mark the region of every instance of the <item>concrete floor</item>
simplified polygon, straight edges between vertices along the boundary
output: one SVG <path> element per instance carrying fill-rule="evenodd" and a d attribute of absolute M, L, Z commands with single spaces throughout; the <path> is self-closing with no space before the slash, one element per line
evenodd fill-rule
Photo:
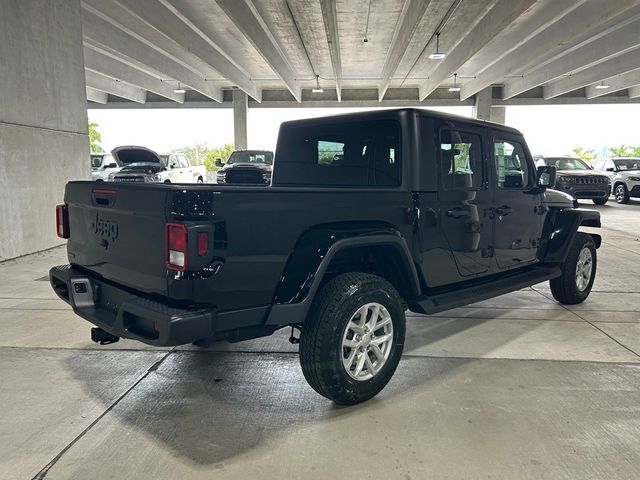
<path fill-rule="evenodd" d="M 125 340 L 105 348 L 89 342 L 89 326 L 56 298 L 43 278 L 51 265 L 66 262 L 62 248 L 3 263 L 0 268 L 0 479 L 54 479 L 297 478 L 498 479 L 543 478 L 640 479 L 640 287 L 637 274 L 640 263 L 640 201 L 624 206 L 613 204 L 602 206 L 604 243 L 599 252 L 598 274 L 593 293 L 585 304 L 567 308 L 553 302 L 546 284 L 432 317 L 409 316 L 405 355 L 391 384 L 374 400 L 352 408 L 337 407 L 311 390 L 302 377 L 295 348 L 286 341 L 289 332 L 238 344 L 217 344 L 206 351 L 191 346 L 161 350 Z"/>

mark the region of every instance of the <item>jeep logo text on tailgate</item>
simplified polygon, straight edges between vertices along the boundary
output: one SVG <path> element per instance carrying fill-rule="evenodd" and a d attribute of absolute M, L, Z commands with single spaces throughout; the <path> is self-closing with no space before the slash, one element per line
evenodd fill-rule
<path fill-rule="evenodd" d="M 100 242 L 100 245 L 106 248 L 108 247 L 108 242 L 113 243 L 118 237 L 119 230 L 117 222 L 100 218 L 100 214 L 96 212 L 95 218 L 92 224 L 93 231 L 95 234 L 100 236 L 103 241 Z"/>

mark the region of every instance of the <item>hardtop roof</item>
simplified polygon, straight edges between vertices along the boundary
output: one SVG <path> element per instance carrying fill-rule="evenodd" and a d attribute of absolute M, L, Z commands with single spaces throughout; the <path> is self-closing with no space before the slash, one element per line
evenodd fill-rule
<path fill-rule="evenodd" d="M 331 123 L 335 121 L 361 121 L 382 119 L 397 118 L 408 115 L 415 115 L 433 118 L 448 121 L 453 121 L 460 122 L 475 126 L 485 127 L 489 127 L 506 132 L 518 135 L 523 135 L 520 131 L 514 128 L 500 124 L 483 120 L 473 119 L 467 117 L 425 109 L 411 107 L 411 108 L 384 109 L 361 112 L 342 114 L 283 122 L 281 128 Z"/>

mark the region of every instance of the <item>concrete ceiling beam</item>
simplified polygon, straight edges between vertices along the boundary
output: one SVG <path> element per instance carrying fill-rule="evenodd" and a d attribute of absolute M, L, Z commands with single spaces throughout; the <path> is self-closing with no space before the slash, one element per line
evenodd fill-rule
<path fill-rule="evenodd" d="M 257 101 L 261 100 L 259 89 L 251 79 L 246 71 L 238 66 L 219 46 L 215 41 L 204 34 L 169 1 L 163 0 L 118 0 L 119 4 L 129 12 L 137 17 L 198 58 L 249 95 Z"/>
<path fill-rule="evenodd" d="M 536 68 L 522 77 L 505 81 L 503 92 L 503 99 L 509 99 L 536 87 L 552 81 L 561 77 L 566 74 L 579 71 L 599 62 L 634 48 L 640 45 L 640 37 L 637 33 L 640 29 L 640 8 L 636 8 L 637 13 L 628 17 L 624 22 L 616 23 L 612 26 L 602 25 L 606 28 L 599 27 L 584 41 L 560 54 L 553 59 Z"/>
<path fill-rule="evenodd" d="M 86 87 L 86 99 L 95 103 L 103 104 L 103 105 L 107 104 L 108 100 L 108 93 L 90 87 Z"/>
<path fill-rule="evenodd" d="M 98 11 L 84 3 L 82 11 L 83 33 L 86 43 L 103 47 L 120 55 L 130 59 L 139 64 L 148 66 L 150 71 L 160 72 L 167 77 L 173 79 L 190 88 L 218 102 L 222 102 L 222 89 L 217 86 L 183 64 L 170 57 L 121 28 L 115 24 Z"/>
<path fill-rule="evenodd" d="M 382 80 L 379 86 L 379 100 L 381 102 L 402 59 L 410 44 L 413 36 L 421 21 L 431 1 L 419 0 L 408 0 L 404 4 L 390 45 L 382 72 Z"/>
<path fill-rule="evenodd" d="M 568 76 L 544 86 L 543 91 L 543 98 L 547 100 L 567 93 L 614 76 L 626 73 L 637 69 L 640 65 L 640 49 L 636 49 L 626 53 L 597 64 L 577 74 Z"/>
<path fill-rule="evenodd" d="M 343 82 L 342 66 L 341 59 L 337 15 L 336 0 L 320 0 L 321 7 L 323 16 L 323 20 L 326 33 L 332 67 L 334 74 L 336 87 L 336 91 L 338 102 L 341 101 Z"/>
<path fill-rule="evenodd" d="M 457 45 L 451 52 L 447 52 L 446 58 L 440 62 L 433 72 L 429 75 L 429 79 L 420 86 L 420 101 L 428 96 L 463 65 L 493 39 L 539 0 L 500 0 L 485 15 L 465 37 Z"/>
<path fill-rule="evenodd" d="M 602 85 L 599 83 L 593 84 L 586 87 L 586 98 L 591 99 L 595 98 L 619 91 L 627 89 L 631 87 L 640 86 L 640 68 L 639 70 L 635 70 L 610 78 L 604 79 L 604 84 L 610 88 L 597 88 L 597 86 Z"/>
<path fill-rule="evenodd" d="M 134 86 L 101 74 L 89 70 L 85 70 L 85 77 L 86 85 L 91 88 L 110 94 L 138 103 L 144 104 L 146 101 L 146 90 Z"/>
<path fill-rule="evenodd" d="M 251 43 L 280 78 L 297 101 L 301 101 L 301 87 L 295 82 L 295 73 L 287 56 L 280 46 L 264 20 L 251 0 L 216 0 L 218 4 L 235 25 Z"/>
<path fill-rule="evenodd" d="M 461 99 L 466 99 L 494 84 L 502 82 L 505 76 L 519 70 L 549 50 L 549 44 L 556 41 L 556 37 L 545 33 L 557 23 L 569 19 L 575 23 L 574 12 L 580 7 L 585 4 L 587 0 L 540 0 L 519 19 L 497 36 L 491 44 L 486 46 L 473 60 L 477 63 L 478 56 L 485 59 L 484 65 L 474 78 L 463 85 L 461 92 Z M 527 51 L 526 55 L 520 52 Z"/>
<path fill-rule="evenodd" d="M 123 81 L 129 84 L 133 85 L 180 103 L 184 103 L 185 93 L 174 93 L 174 88 L 178 85 L 163 81 L 149 74 L 136 69 L 104 53 L 85 46 L 84 51 L 85 69 Z"/>

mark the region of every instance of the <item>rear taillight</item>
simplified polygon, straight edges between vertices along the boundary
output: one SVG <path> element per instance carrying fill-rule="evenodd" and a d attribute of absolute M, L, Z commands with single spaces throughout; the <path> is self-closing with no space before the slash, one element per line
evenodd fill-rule
<path fill-rule="evenodd" d="M 166 250 L 165 263 L 167 268 L 175 271 L 184 272 L 187 268 L 188 254 L 187 256 L 188 246 L 188 233 L 186 225 L 175 223 L 168 223 L 166 226 Z"/>
<path fill-rule="evenodd" d="M 57 236 L 64 239 L 68 239 L 70 236 L 69 228 L 68 207 L 66 204 L 61 204 L 56 206 L 56 230 Z"/>

